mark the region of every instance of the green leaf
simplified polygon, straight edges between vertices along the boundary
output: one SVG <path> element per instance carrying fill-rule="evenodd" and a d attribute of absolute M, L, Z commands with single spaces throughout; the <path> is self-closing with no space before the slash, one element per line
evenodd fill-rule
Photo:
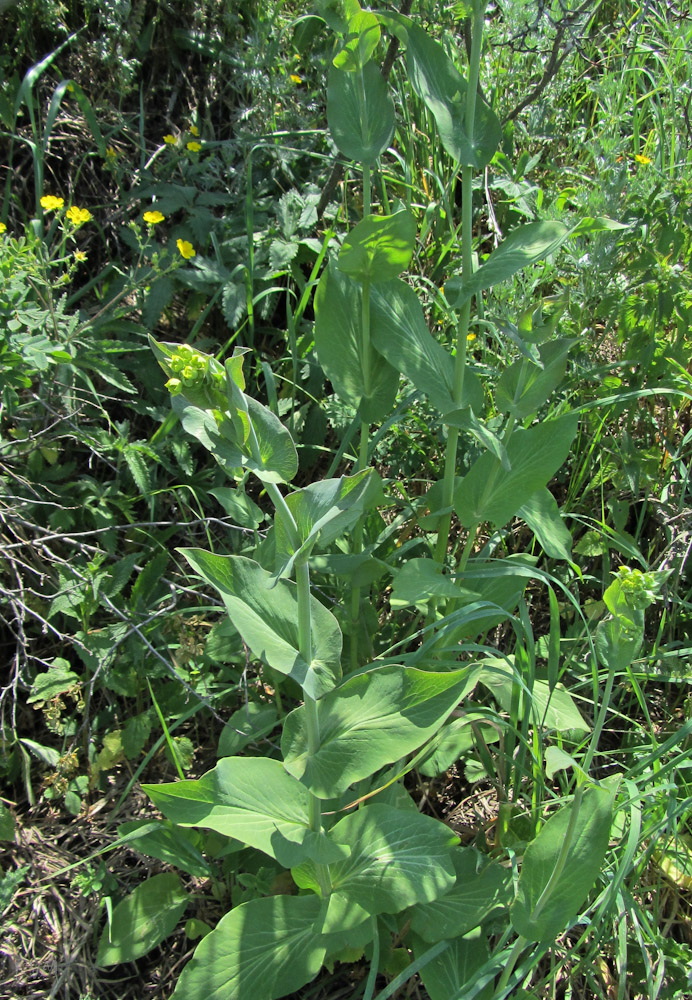
<path fill-rule="evenodd" d="M 179 878 L 174 873 L 164 873 L 149 878 L 114 908 L 110 924 L 105 927 L 99 943 L 96 965 L 101 968 L 134 960 L 148 953 L 173 932 L 189 902 L 189 896 L 183 888 Z"/>
<path fill-rule="evenodd" d="M 198 779 L 142 786 L 146 793 L 167 818 L 182 826 L 199 826 L 232 837 L 273 857 L 284 867 L 292 867 L 313 856 L 320 864 L 344 855 L 343 851 L 333 845 L 323 832 L 316 833 L 310 829 L 308 792 L 302 784 L 287 774 L 281 763 L 268 758 L 229 757 L 221 759 L 214 768 Z"/>
<path fill-rule="evenodd" d="M 411 86 L 435 117 L 440 140 L 451 157 L 460 164 L 482 169 L 491 161 L 502 135 L 501 125 L 495 114 L 481 99 L 477 97 L 473 135 L 469 136 L 465 130 L 467 82 L 456 68 L 442 46 L 420 27 L 409 23 L 406 27 L 407 45 L 407 65 Z"/>
<path fill-rule="evenodd" d="M 573 343 L 574 339 L 555 339 L 544 344 L 538 349 L 541 365 L 535 364 L 526 358 L 521 358 L 510 365 L 502 374 L 497 384 L 495 398 L 498 409 L 509 413 L 519 420 L 535 413 L 550 396 L 563 379 L 566 369 L 568 351 Z"/>
<path fill-rule="evenodd" d="M 219 487 L 209 490 L 210 495 L 214 497 L 221 505 L 227 515 L 231 517 L 236 525 L 251 529 L 257 528 L 264 520 L 265 516 L 261 509 L 253 502 L 241 488 L 235 489 L 227 487 Z"/>
<path fill-rule="evenodd" d="M 365 64 L 359 72 L 351 73 L 332 67 L 329 72 L 327 95 L 327 121 L 334 141 L 342 154 L 347 158 L 371 166 L 389 146 L 393 137 L 395 125 L 395 114 L 393 102 L 388 92 L 387 83 L 372 61 Z"/>
<path fill-rule="evenodd" d="M 31 687 L 31 692 L 27 699 L 28 704 L 42 703 L 49 702 L 60 695 L 71 690 L 76 690 L 81 683 L 80 677 L 72 671 L 70 663 L 62 658 L 54 659 L 47 672 L 39 674 L 35 677 Z"/>
<path fill-rule="evenodd" d="M 477 560 L 469 562 L 465 573 L 460 576 L 450 576 L 439 563 L 431 559 L 409 559 L 395 575 L 390 603 L 393 609 L 414 605 L 424 612 L 431 597 L 454 599 L 457 610 L 476 604 L 480 605 L 473 620 L 455 629 L 455 642 L 462 635 L 477 635 L 506 619 L 515 607 L 526 584 L 520 582 L 520 577 L 514 577 L 511 571 L 515 566 L 525 572 L 528 568 L 521 557 L 514 556 L 502 561 L 502 574 L 493 571 L 498 564 Z M 474 578 L 473 574 L 487 573 L 485 578 L 478 575 Z M 498 610 L 481 605 L 495 605 Z"/>
<path fill-rule="evenodd" d="M 429 751 L 423 756 L 418 756 L 416 766 L 420 773 L 429 777 L 435 777 L 444 773 L 454 764 L 472 751 L 475 747 L 474 728 L 478 730 L 486 744 L 498 742 L 500 735 L 497 727 L 487 721 L 483 713 L 467 712 L 460 718 L 455 718 L 441 729 L 430 745 Z"/>
<path fill-rule="evenodd" d="M 336 265 L 338 269 L 358 281 L 363 282 L 367 280 L 374 284 L 392 280 L 408 267 L 415 246 L 416 220 L 408 209 L 403 209 L 389 216 L 369 215 L 356 225 L 343 242 Z"/>
<path fill-rule="evenodd" d="M 313 656 L 311 663 L 305 662 L 299 650 L 297 586 L 286 580 L 274 581 L 271 575 L 252 560 L 239 556 L 218 556 L 200 549 L 179 549 L 195 572 L 221 595 L 232 623 L 255 655 L 269 666 L 296 681 L 311 698 L 319 698 L 334 687 L 342 675 L 340 661 L 342 642 L 341 632 L 335 618 L 316 598 L 311 597 Z"/>
<path fill-rule="evenodd" d="M 143 712 L 128 719 L 121 732 L 123 751 L 128 760 L 135 760 L 141 753 L 149 738 L 152 726 L 151 718 L 149 712 Z"/>
<path fill-rule="evenodd" d="M 569 414 L 544 422 L 526 430 L 516 429 L 505 448 L 511 467 L 509 472 L 502 468 L 501 461 L 489 453 L 482 455 L 457 487 L 454 494 L 454 506 L 461 523 L 466 527 L 488 521 L 500 527 L 507 523 L 530 498 L 547 483 L 565 460 L 576 432 L 578 419 L 576 414 Z"/>
<path fill-rule="evenodd" d="M 367 357 L 364 352 L 362 324 L 362 290 L 359 284 L 330 265 L 325 271 L 319 283 L 315 297 L 315 346 L 320 364 L 341 399 L 355 409 L 360 408 L 361 417 L 370 424 L 386 418 L 393 406 L 399 382 L 398 372 L 371 346 L 367 346 Z"/>
<path fill-rule="evenodd" d="M 234 908 L 221 919 L 214 930 L 205 936 L 180 976 L 171 1000 L 272 1000 L 295 992 L 317 975 L 323 963 L 328 939 L 320 934 L 320 913 L 324 904 L 315 896 L 298 896 L 276 895 L 250 901 Z"/>
<path fill-rule="evenodd" d="M 125 838 L 129 846 L 143 854 L 179 868 L 197 878 L 208 878 L 211 874 L 209 866 L 199 848 L 202 835 L 194 831 L 183 829 L 167 820 L 150 820 L 144 819 L 121 824 L 118 828 L 118 837 Z"/>
<path fill-rule="evenodd" d="M 550 491 L 544 487 L 531 496 L 518 511 L 518 516 L 522 518 L 531 529 L 547 555 L 551 558 L 571 561 L 572 536 L 561 517 L 557 503 Z"/>
<path fill-rule="evenodd" d="M 374 286 L 371 291 L 371 332 L 372 342 L 377 351 L 427 397 L 428 401 L 442 413 L 456 409 L 453 398 L 454 362 L 450 355 L 431 335 L 426 324 L 419 298 L 411 287 L 399 278 L 385 284 Z M 462 405 L 480 409 L 483 401 L 483 391 L 477 376 L 467 368 L 465 375 Z"/>
<path fill-rule="evenodd" d="M 278 723 L 278 717 L 276 707 L 272 704 L 262 704 L 251 700 L 245 706 L 234 713 L 226 724 L 220 735 L 217 754 L 220 757 L 233 756 L 250 743 L 257 741 L 272 731 Z"/>
<path fill-rule="evenodd" d="M 454 938 L 473 929 L 498 907 L 508 906 L 512 897 L 511 872 L 496 862 L 490 862 L 474 848 L 460 848 L 452 852 L 456 878 L 454 886 L 446 893 L 432 902 L 420 904 L 411 912 L 411 929 L 425 941 L 432 943 L 441 940 Z"/>
<path fill-rule="evenodd" d="M 339 69 L 348 72 L 353 73 L 361 69 L 372 57 L 379 43 L 381 34 L 379 21 L 376 15 L 369 11 L 360 10 L 348 20 L 348 36 L 344 46 L 333 59 L 333 65 Z"/>
<path fill-rule="evenodd" d="M 500 438 L 491 431 L 486 424 L 477 417 L 469 405 L 444 414 L 443 420 L 445 424 L 464 430 L 478 441 L 501 462 L 503 470 L 510 471 L 511 467 L 504 445 Z"/>
<path fill-rule="evenodd" d="M 583 733 L 588 732 L 590 728 L 579 711 L 573 698 L 561 683 L 556 684 L 552 691 L 547 681 L 534 679 L 531 691 L 531 716 L 534 724 L 561 732 L 575 731 Z M 483 662 L 483 669 L 479 679 L 484 686 L 489 689 L 502 708 L 507 712 L 511 711 L 513 690 L 518 680 L 510 662 L 500 658 L 485 658 Z"/>
<path fill-rule="evenodd" d="M 440 954 L 436 956 L 421 969 L 421 977 L 430 1000 L 454 1000 L 469 993 L 463 989 L 490 957 L 490 949 L 487 935 L 478 927 L 472 931 L 450 942 L 448 947 Z M 493 996 L 493 984 L 489 983 L 484 987 L 473 991 L 474 1000 L 490 1000 Z M 414 947 L 414 954 L 417 959 L 426 949 L 420 947 Z"/>
<path fill-rule="evenodd" d="M 578 798 L 549 819 L 525 852 L 515 899 L 509 911 L 514 930 L 529 941 L 553 942 L 580 910 L 599 874 L 608 846 L 613 814 L 614 793 L 604 787 L 591 787 L 586 790 L 580 803 Z M 571 826 L 569 846 L 563 868 L 544 895 L 562 852 Z"/>
<path fill-rule="evenodd" d="M 14 817 L 4 802 L 0 801 L 0 840 L 14 842 L 15 836 L 15 821 Z"/>
<path fill-rule="evenodd" d="M 511 277 L 519 271 L 544 259 L 559 249 L 572 233 L 563 223 L 548 220 L 529 223 L 518 227 L 511 232 L 497 249 L 491 252 L 479 268 L 469 278 L 453 277 L 445 284 L 445 295 L 452 307 L 458 309 L 474 295 Z"/>
<path fill-rule="evenodd" d="M 282 742 L 285 768 L 320 798 L 337 797 L 354 782 L 366 777 L 418 748 L 436 732 L 473 683 L 473 671 L 469 668 L 439 673 L 394 665 L 388 665 L 350 677 L 318 702 L 319 746 L 309 751 L 305 708 L 295 709 L 285 720 Z"/>
<path fill-rule="evenodd" d="M 331 840 L 350 849 L 350 855 L 343 861 L 330 865 L 330 874 L 336 906 L 344 897 L 372 914 L 397 912 L 409 906 L 434 900 L 451 889 L 455 879 L 452 846 L 459 841 L 448 827 L 436 820 L 412 811 L 396 809 L 387 805 L 371 804 L 348 815 L 333 827 L 329 834 Z"/>
<path fill-rule="evenodd" d="M 594 639 L 596 651 L 600 662 L 609 669 L 617 673 L 624 672 L 638 655 L 642 644 L 644 635 L 643 624 L 635 624 L 624 617 L 618 617 L 607 621 L 598 623 Z"/>
<path fill-rule="evenodd" d="M 368 468 L 354 475 L 314 483 L 286 497 L 286 503 L 296 523 L 299 545 L 295 550 L 290 541 L 291 529 L 286 525 L 283 513 L 278 508 L 275 519 L 275 533 L 278 571 L 277 576 L 289 575 L 296 559 L 311 553 L 314 548 L 325 548 L 351 528 L 359 519 L 365 511 L 375 505 L 382 497 L 381 483 L 378 474 Z"/>

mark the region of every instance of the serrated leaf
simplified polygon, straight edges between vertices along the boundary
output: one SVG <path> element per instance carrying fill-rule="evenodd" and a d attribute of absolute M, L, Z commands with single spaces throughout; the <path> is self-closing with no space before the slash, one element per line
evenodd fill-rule
<path fill-rule="evenodd" d="M 34 704 L 38 702 L 49 702 L 54 698 L 70 690 L 74 690 L 81 682 L 81 678 L 73 672 L 68 661 L 58 657 L 53 662 L 48 671 L 37 675 L 31 687 L 31 692 L 27 699 L 27 704 Z"/>
<path fill-rule="evenodd" d="M 140 755 L 149 738 L 152 726 L 151 719 L 148 711 L 129 718 L 121 731 L 123 752 L 128 760 L 133 761 Z"/>
<path fill-rule="evenodd" d="M 151 496 L 152 487 L 150 474 L 141 452 L 135 447 L 131 446 L 127 446 L 123 451 L 123 456 L 134 481 L 141 494 L 145 497 Z"/>

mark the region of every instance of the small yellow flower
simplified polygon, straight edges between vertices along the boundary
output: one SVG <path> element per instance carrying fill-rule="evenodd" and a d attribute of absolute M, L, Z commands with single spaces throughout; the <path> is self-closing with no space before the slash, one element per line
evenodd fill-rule
<path fill-rule="evenodd" d="M 171 145 L 175 145 L 177 142 L 177 138 L 173 135 L 169 133 L 163 137 L 164 143 Z"/>
<path fill-rule="evenodd" d="M 51 195 L 45 195 L 40 200 L 41 207 L 46 211 L 56 211 L 62 209 L 64 205 L 64 199 L 62 198 Z"/>
<path fill-rule="evenodd" d="M 647 165 L 652 162 L 650 158 L 643 154 L 636 154 L 634 158 L 636 162 L 643 165 Z"/>
<path fill-rule="evenodd" d="M 477 340 L 477 335 L 474 333 L 471 333 L 467 334 L 467 342 L 473 342 L 476 338 Z"/>
<path fill-rule="evenodd" d="M 190 242 L 180 239 L 178 239 L 176 244 L 179 252 L 184 259 L 188 260 L 192 258 L 196 255 L 196 251 Z"/>
<path fill-rule="evenodd" d="M 202 147 L 200 143 L 195 141 L 189 141 L 186 145 L 188 150 L 192 152 L 199 152 Z"/>
<path fill-rule="evenodd" d="M 0 234 L 1 234 L 5 233 L 7 229 L 6 224 L 0 222 Z"/>
<path fill-rule="evenodd" d="M 84 251 L 78 250 L 74 252 L 74 259 L 78 262 L 85 262 L 87 259 L 87 255 Z"/>
<path fill-rule="evenodd" d="M 199 129 L 197 126 L 193 125 L 191 126 L 190 127 L 190 132 L 193 136 L 198 137 L 199 137 L 200 133 Z"/>
<path fill-rule="evenodd" d="M 297 84 L 301 84 L 303 81 L 301 77 L 299 75 L 295 74 L 290 74 L 290 79 L 293 83 Z"/>
<path fill-rule="evenodd" d="M 163 221 L 164 221 L 165 217 L 160 211 L 156 210 L 154 211 L 148 211 L 143 214 L 143 219 L 147 224 L 151 225 L 155 225 Z"/>
<path fill-rule="evenodd" d="M 67 218 L 73 225 L 78 226 L 90 221 L 92 216 L 88 209 L 79 208 L 73 205 L 67 210 L 66 215 Z"/>
<path fill-rule="evenodd" d="M 112 163 L 116 160 L 118 155 L 116 150 L 113 146 L 109 146 L 106 150 L 106 159 L 108 163 Z"/>

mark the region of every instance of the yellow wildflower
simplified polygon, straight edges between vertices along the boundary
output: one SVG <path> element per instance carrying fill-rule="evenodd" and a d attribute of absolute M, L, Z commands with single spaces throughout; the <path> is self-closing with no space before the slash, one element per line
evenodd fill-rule
<path fill-rule="evenodd" d="M 87 259 L 87 255 L 83 250 L 78 250 L 74 252 L 74 259 L 78 262 L 85 262 Z"/>
<path fill-rule="evenodd" d="M 92 216 L 88 209 L 80 208 L 73 205 L 67 210 L 66 215 L 67 219 L 75 226 L 79 226 L 91 220 Z"/>
<path fill-rule="evenodd" d="M 159 211 L 155 210 L 153 211 L 148 211 L 143 214 L 143 219 L 147 224 L 151 225 L 155 225 L 165 220 L 165 216 Z"/>
<path fill-rule="evenodd" d="M 188 260 L 192 258 L 196 255 L 196 251 L 190 242 L 180 239 L 178 239 L 176 244 L 179 252 L 184 259 Z"/>
<path fill-rule="evenodd" d="M 643 165 L 647 165 L 652 162 L 650 158 L 643 154 L 636 154 L 634 158 L 636 162 Z"/>
<path fill-rule="evenodd" d="M 190 125 L 190 132 L 193 136 L 198 137 L 199 137 L 200 133 L 199 129 L 196 125 L 192 125 L 191 127 Z"/>
<path fill-rule="evenodd" d="M 303 81 L 301 77 L 299 75 L 295 74 L 290 74 L 290 79 L 293 83 L 297 84 L 301 84 Z"/>
<path fill-rule="evenodd" d="M 467 342 L 471 342 L 477 339 L 477 335 L 474 333 L 470 333 L 468 334 L 467 335 Z"/>
<path fill-rule="evenodd" d="M 192 152 L 199 152 L 202 147 L 200 143 L 195 141 L 189 141 L 186 145 L 188 150 Z"/>
<path fill-rule="evenodd" d="M 178 139 L 173 135 L 169 133 L 164 136 L 163 139 L 164 143 L 171 145 L 175 145 Z"/>
<path fill-rule="evenodd" d="M 0 222 L 0 234 L 1 234 L 5 233 L 7 228 L 5 223 Z"/>
<path fill-rule="evenodd" d="M 46 211 L 56 211 L 62 209 L 64 205 L 64 199 L 62 198 L 51 195 L 45 195 L 40 200 L 41 207 Z"/>
<path fill-rule="evenodd" d="M 116 149 L 112 146 L 108 146 L 106 150 L 106 159 L 108 163 L 113 163 L 117 158 L 117 153 Z"/>

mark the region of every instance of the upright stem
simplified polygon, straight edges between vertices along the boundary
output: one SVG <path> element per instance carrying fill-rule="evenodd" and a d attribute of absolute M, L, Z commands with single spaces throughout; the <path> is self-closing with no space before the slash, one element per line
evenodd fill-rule
<path fill-rule="evenodd" d="M 469 74 L 466 98 L 465 129 L 467 136 L 473 136 L 475 124 L 476 102 L 481 57 L 485 0 L 476 0 L 474 7 L 471 54 L 469 64 Z M 473 272 L 472 239 L 472 222 L 473 174 L 471 166 L 464 165 L 462 169 L 462 220 L 461 239 L 462 261 L 462 279 L 467 280 Z M 463 398 L 467 340 L 469 330 L 471 303 L 470 299 L 461 309 L 457 326 L 453 394 L 454 407 L 460 408 Z M 442 508 L 451 508 L 453 504 L 454 485 L 459 432 L 457 428 L 449 427 L 445 455 Z M 435 558 L 438 562 L 443 563 L 448 548 L 451 519 L 451 511 L 443 515 L 438 531 Z"/>
<path fill-rule="evenodd" d="M 370 280 L 366 276 L 362 285 L 361 322 L 361 359 L 363 378 L 364 397 L 369 398 L 371 385 L 370 354 Z M 354 585 L 351 590 L 351 607 L 350 611 L 351 629 L 350 661 L 352 671 L 358 667 L 358 639 L 361 591 L 360 587 Z M 361 433 L 358 459 L 355 472 L 359 472 L 366 468 L 368 463 L 369 435 L 369 425 L 365 420 L 361 420 Z M 363 217 L 369 216 L 371 209 L 371 186 L 370 165 L 363 163 Z M 353 528 L 353 554 L 362 553 L 363 543 L 363 522 L 361 517 Z"/>

